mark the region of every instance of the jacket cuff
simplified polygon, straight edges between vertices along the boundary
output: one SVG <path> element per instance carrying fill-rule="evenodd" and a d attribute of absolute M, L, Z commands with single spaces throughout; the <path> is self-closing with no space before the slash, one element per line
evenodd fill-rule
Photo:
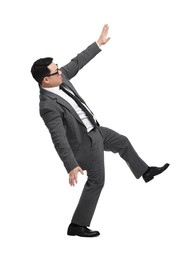
<path fill-rule="evenodd" d="M 78 162 L 74 160 L 70 160 L 72 161 L 68 161 L 67 165 L 66 163 L 64 163 L 64 167 L 66 168 L 67 173 L 68 173 L 75 168 L 79 166 Z"/>

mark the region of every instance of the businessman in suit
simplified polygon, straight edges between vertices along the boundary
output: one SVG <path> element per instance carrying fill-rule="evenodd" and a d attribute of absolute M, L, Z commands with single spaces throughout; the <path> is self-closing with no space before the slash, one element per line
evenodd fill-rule
<path fill-rule="evenodd" d="M 146 183 L 151 180 L 157 175 L 166 170 L 169 165 L 168 163 L 161 167 L 150 167 L 141 159 L 132 146 L 128 138 L 108 128 L 100 126 L 93 113 L 73 86 L 70 81 L 83 67 L 101 51 L 100 47 L 109 41 L 108 32 L 109 27 L 106 24 L 103 28 L 98 41 L 94 42 L 74 58 L 66 65 L 60 68 L 54 63 L 52 58 L 43 58 L 35 61 L 31 69 L 32 75 L 39 85 L 40 89 L 40 114 L 51 135 L 52 140 L 56 150 L 64 165 L 69 175 L 69 185 L 74 186 L 77 182 L 78 173 L 84 174 L 85 169 L 87 173 L 87 179 L 77 206 L 68 229 L 67 234 L 72 236 L 76 235 L 86 237 L 94 237 L 100 235 L 99 231 L 94 231 L 88 228 L 90 225 L 105 179 L 104 172 L 104 151 L 111 151 L 114 153 L 119 153 L 120 157 L 125 161 L 134 175 L 137 179 L 142 177 Z"/>

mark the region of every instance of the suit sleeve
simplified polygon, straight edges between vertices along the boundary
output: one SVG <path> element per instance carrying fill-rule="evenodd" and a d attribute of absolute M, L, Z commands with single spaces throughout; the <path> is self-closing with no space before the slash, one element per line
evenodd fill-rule
<path fill-rule="evenodd" d="M 98 46 L 96 42 L 95 42 L 89 46 L 83 51 L 80 53 L 67 64 L 59 69 L 62 71 L 62 72 L 69 80 L 75 76 L 78 72 L 81 69 L 92 59 L 98 54 L 101 50 Z"/>
<path fill-rule="evenodd" d="M 78 162 L 76 160 L 67 138 L 66 135 L 65 125 L 61 115 L 57 110 L 47 108 L 43 108 L 45 109 L 39 113 L 43 119 L 45 124 L 49 130 L 54 145 L 56 150 L 64 165 L 68 173 L 73 169 L 78 166 Z"/>

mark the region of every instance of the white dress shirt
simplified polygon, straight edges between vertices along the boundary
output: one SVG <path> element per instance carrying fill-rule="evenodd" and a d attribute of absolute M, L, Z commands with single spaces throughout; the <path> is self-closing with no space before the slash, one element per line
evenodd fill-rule
<path fill-rule="evenodd" d="M 94 127 L 91 123 L 84 111 L 83 111 L 71 97 L 59 88 L 59 86 L 55 87 L 49 88 L 42 88 L 55 94 L 56 94 L 64 99 L 71 105 L 78 115 L 86 127 L 87 128 L 87 132 L 90 132 Z M 68 89 L 65 89 L 70 92 L 74 95 L 74 93 Z M 89 109 L 86 105 L 85 107 L 89 110 Z M 81 104 L 85 105 L 84 103 Z"/>

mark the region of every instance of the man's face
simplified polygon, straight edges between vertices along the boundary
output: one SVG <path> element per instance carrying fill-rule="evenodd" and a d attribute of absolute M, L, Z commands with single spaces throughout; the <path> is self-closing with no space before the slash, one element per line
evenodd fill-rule
<path fill-rule="evenodd" d="M 51 63 L 48 67 L 50 71 L 50 74 L 45 77 L 44 78 L 42 84 L 43 86 L 48 87 L 55 87 L 61 85 L 62 81 L 62 72 L 58 69 L 58 65 L 54 63 Z"/>

